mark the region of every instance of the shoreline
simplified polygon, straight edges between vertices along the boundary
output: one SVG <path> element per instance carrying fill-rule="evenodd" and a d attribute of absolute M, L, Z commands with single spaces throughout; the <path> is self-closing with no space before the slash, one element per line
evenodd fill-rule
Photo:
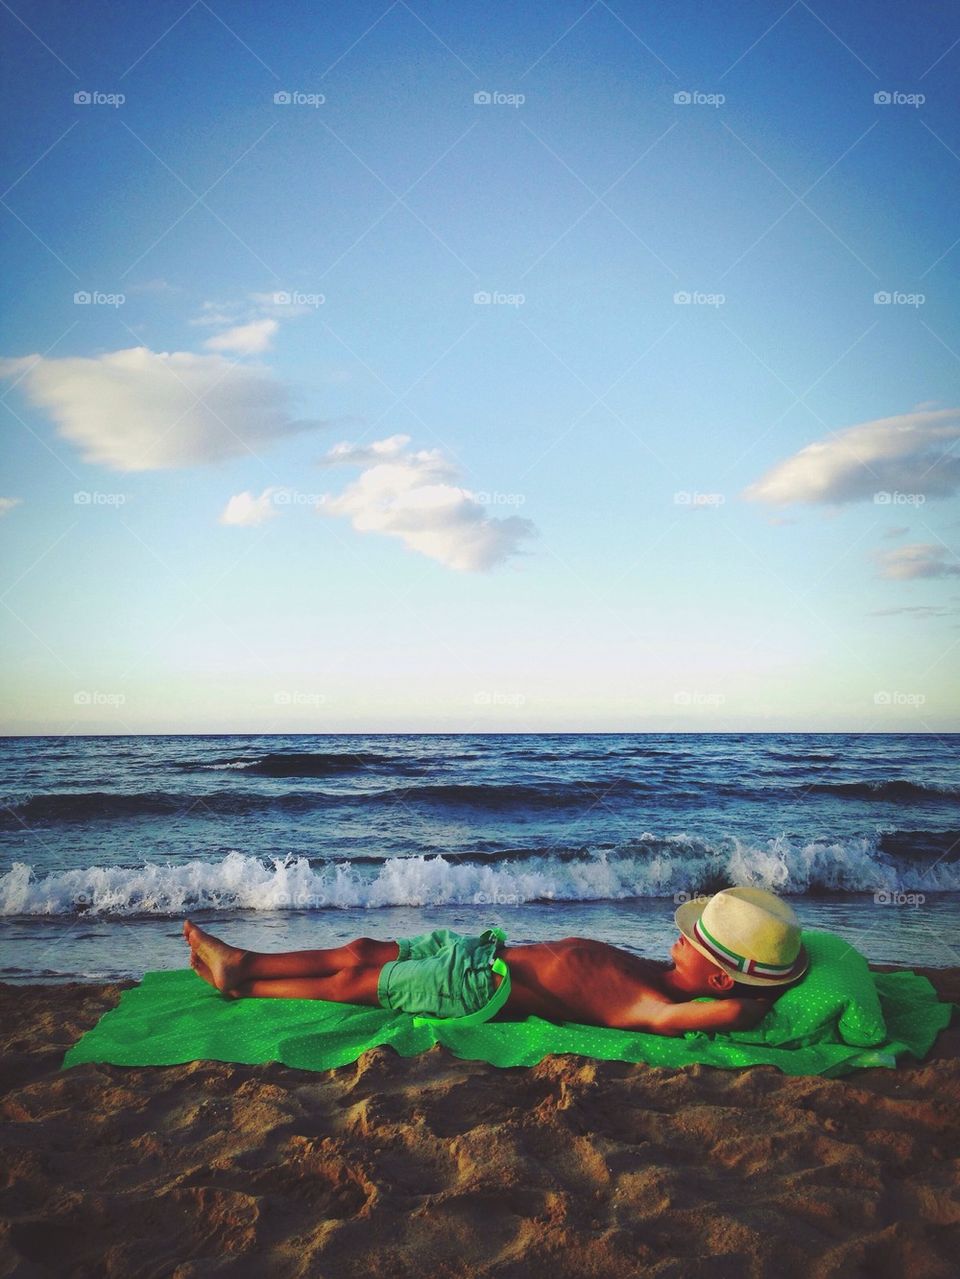
<path fill-rule="evenodd" d="M 3 1189 L 0 1193 L 0 1274 L 98 1274 L 118 1277 L 236 1273 L 412 1276 L 429 1268 L 439 1276 L 571 1276 L 700 1275 L 827 1276 L 853 1273 L 951 1275 L 960 1240 L 960 1025 L 943 1031 L 924 1063 L 861 1071 L 840 1080 L 784 1076 L 772 1066 L 725 1072 L 701 1066 L 679 1070 L 554 1055 L 535 1067 L 505 1069 L 455 1058 L 439 1046 L 412 1059 L 375 1047 L 350 1066 L 324 1072 L 201 1061 L 170 1067 L 59 1066 L 64 1051 L 135 983 L 0 984 Z M 913 969 L 931 979 L 941 998 L 960 1001 L 960 969 Z"/>

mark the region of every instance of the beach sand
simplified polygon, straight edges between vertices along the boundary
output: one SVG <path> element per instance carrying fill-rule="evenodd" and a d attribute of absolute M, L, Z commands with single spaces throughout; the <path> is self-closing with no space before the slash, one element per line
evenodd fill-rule
<path fill-rule="evenodd" d="M 956 1275 L 960 1244 L 960 1027 L 944 1031 L 926 1063 L 893 1070 L 871 1069 L 840 1080 L 785 1077 L 773 1067 L 724 1072 L 700 1066 L 679 1070 L 553 1056 L 534 1068 L 501 1069 L 456 1059 L 440 1048 L 406 1060 L 381 1047 L 337 1071 L 314 1074 L 282 1067 L 199 1062 L 168 1068 L 125 1068 L 88 1064 L 61 1073 L 62 1053 L 120 997 L 121 985 L 0 986 L 2 1134 L 0 1149 L 0 1275 L 6 1276 L 319 1276 L 329 1277 L 582 1276 L 749 1277 L 902 1276 L 923 1279 Z M 924 970 L 944 998 L 960 1000 L 959 970 Z"/>

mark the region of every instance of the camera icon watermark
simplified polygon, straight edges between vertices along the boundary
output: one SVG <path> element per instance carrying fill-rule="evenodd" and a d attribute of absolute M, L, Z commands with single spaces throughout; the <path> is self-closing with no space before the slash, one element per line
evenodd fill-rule
<path fill-rule="evenodd" d="M 300 890 L 293 893 L 282 890 L 270 896 L 270 905 L 274 909 L 318 910 L 326 906 L 328 899 L 325 894 Z"/>
<path fill-rule="evenodd" d="M 127 500 L 127 495 L 120 493 L 105 493 L 97 491 L 78 491 L 73 494 L 73 501 L 75 505 L 90 506 L 110 506 L 119 507 L 125 505 Z"/>
<path fill-rule="evenodd" d="M 717 508 L 723 505 L 726 500 L 725 495 L 721 493 L 703 493 L 696 490 L 682 490 L 674 492 L 672 501 L 674 505 L 689 506 L 693 508 Z"/>
<path fill-rule="evenodd" d="M 673 101 L 675 105 L 697 105 L 710 106 L 716 109 L 723 105 L 726 101 L 726 96 L 721 93 L 705 93 L 696 90 L 694 91 L 678 91 L 673 94 Z"/>
<path fill-rule="evenodd" d="M 473 696 L 473 703 L 478 706 L 492 706 L 519 707 L 526 704 L 527 698 L 523 693 L 510 691 L 492 690 L 477 690 Z"/>
<path fill-rule="evenodd" d="M 926 704 L 927 698 L 924 693 L 893 690 L 882 690 L 874 692 L 873 701 L 876 706 L 896 706 L 919 707 Z"/>
<path fill-rule="evenodd" d="M 127 97 L 121 93 L 105 93 L 98 91 L 76 91 L 73 95 L 73 101 L 75 105 L 103 105 L 118 108 L 124 104 Z"/>
<path fill-rule="evenodd" d="M 273 304 L 279 306 L 307 306 L 317 308 L 325 304 L 326 299 L 323 293 L 315 293 L 279 291 L 273 294 Z"/>
<path fill-rule="evenodd" d="M 878 905 L 907 906 L 915 908 L 925 903 L 926 898 L 923 893 L 884 889 L 876 891 L 873 896 L 874 903 Z"/>
<path fill-rule="evenodd" d="M 688 690 L 676 690 L 673 697 L 674 704 L 680 706 L 720 706 L 726 703 L 726 695 L 720 692 Z"/>
<path fill-rule="evenodd" d="M 73 705 L 80 706 L 109 707 L 115 708 L 122 706 L 126 703 L 126 697 L 124 693 L 80 690 L 73 693 Z"/>
<path fill-rule="evenodd" d="M 526 102 L 526 95 L 519 93 L 505 93 L 498 91 L 478 91 L 473 94 L 473 101 L 475 105 L 504 105 L 518 108 Z"/>
<path fill-rule="evenodd" d="M 926 500 L 925 494 L 919 493 L 904 493 L 897 491 L 878 491 L 873 496 L 873 502 L 877 505 L 903 505 L 922 506 Z"/>
<path fill-rule="evenodd" d="M 320 506 L 328 500 L 328 494 L 306 492 L 290 488 L 281 488 L 274 491 L 271 495 L 270 500 L 273 505 L 284 507 L 307 506 Z"/>
<path fill-rule="evenodd" d="M 925 304 L 926 300 L 926 295 L 922 293 L 911 293 L 899 291 L 876 291 L 873 296 L 874 305 L 908 306 L 916 309 Z"/>
<path fill-rule="evenodd" d="M 278 105 L 284 105 L 307 106 L 317 108 L 326 103 L 326 96 L 321 93 L 306 93 L 299 91 L 278 91 L 273 94 L 273 104 Z"/>
<path fill-rule="evenodd" d="M 525 900 L 520 893 L 507 893 L 500 889 L 494 889 L 488 892 L 479 891 L 473 894 L 473 905 L 520 906 Z"/>
<path fill-rule="evenodd" d="M 926 96 L 921 93 L 905 93 L 898 91 L 878 91 L 873 94 L 873 102 L 877 105 L 903 105 L 918 108 L 926 102 Z"/>
<path fill-rule="evenodd" d="M 726 303 L 726 295 L 722 293 L 717 293 L 698 291 L 680 290 L 673 293 L 673 304 L 678 305 L 707 306 L 718 308 Z"/>
<path fill-rule="evenodd" d="M 125 304 L 126 296 L 122 293 L 111 293 L 81 290 L 73 293 L 73 305 L 110 306 L 116 308 Z"/>
<path fill-rule="evenodd" d="M 524 494 L 518 493 L 508 493 L 496 491 L 480 491 L 473 494 L 473 498 L 478 504 L 500 506 L 520 506 L 525 504 L 526 498 Z"/>
<path fill-rule="evenodd" d="M 325 694 L 314 692 L 298 690 L 276 690 L 273 699 L 275 705 L 282 706 L 299 706 L 318 707 L 324 705 L 327 699 Z"/>
<path fill-rule="evenodd" d="M 475 292 L 473 296 L 473 304 L 478 305 L 494 305 L 518 307 L 523 305 L 527 299 L 524 293 L 493 292 L 484 290 Z"/>

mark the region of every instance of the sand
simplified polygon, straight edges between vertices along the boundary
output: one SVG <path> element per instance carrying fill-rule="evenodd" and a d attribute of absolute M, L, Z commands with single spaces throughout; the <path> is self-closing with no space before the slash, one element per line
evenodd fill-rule
<path fill-rule="evenodd" d="M 960 1026 L 943 1032 L 926 1063 L 892 1071 L 873 1068 L 845 1079 L 787 1078 L 771 1067 L 722 1072 L 701 1066 L 676 1070 L 555 1056 L 532 1068 L 501 1069 L 456 1059 L 440 1048 L 407 1060 L 379 1047 L 351 1066 L 317 1075 L 284 1067 L 199 1062 L 169 1068 L 125 1068 L 86 1064 L 61 1073 L 62 1052 L 120 997 L 122 985 L 0 986 L 0 1275 L 7 1276 L 316 1276 L 330 1277 L 598 1276 L 726 1277 L 909 1276 L 913 1279 L 954 1276 L 960 1250 Z M 925 970 L 944 998 L 960 1000 L 960 970 Z"/>

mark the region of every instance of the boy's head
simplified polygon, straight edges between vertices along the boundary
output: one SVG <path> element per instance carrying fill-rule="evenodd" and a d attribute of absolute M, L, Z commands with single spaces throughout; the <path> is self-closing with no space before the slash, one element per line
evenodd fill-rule
<path fill-rule="evenodd" d="M 680 936 L 670 951 L 674 964 L 673 985 L 693 995 L 707 995 L 717 998 L 763 996 L 773 999 L 805 973 L 809 962 L 801 943 L 801 928 L 793 908 L 772 893 L 758 888 L 729 888 L 708 897 L 684 902 L 674 914 Z"/>

